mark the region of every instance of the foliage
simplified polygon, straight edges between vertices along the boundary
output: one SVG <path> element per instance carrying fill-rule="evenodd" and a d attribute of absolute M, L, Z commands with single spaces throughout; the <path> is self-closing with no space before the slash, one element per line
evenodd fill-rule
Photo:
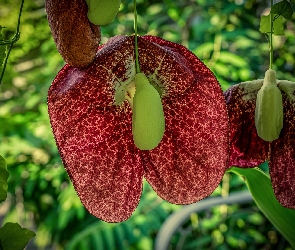
<path fill-rule="evenodd" d="M 0 68 L 1 70 L 4 61 L 6 57 L 6 45 L 1 45 L 0 48 Z M 3 37 L 2 31 L 3 27 L 1 25 L 0 28 L 0 41 L 3 40 L 4 40 L 4 35 Z"/>
<path fill-rule="evenodd" d="M 9 175 L 9 171 L 8 173 L 6 163 L 4 159 L 0 154 L 0 202 L 4 201 L 6 199 L 7 195 L 7 187 L 8 189 L 7 180 Z"/>
<path fill-rule="evenodd" d="M 23 228 L 21 228 L 19 224 L 15 223 L 12 223 L 8 222 L 1 228 L 0 229 L 0 246 L 2 250 L 22 250 L 27 244 L 30 239 L 35 236 L 35 233 L 27 229 Z"/>
<path fill-rule="evenodd" d="M 23 228 L 22 229 L 18 223 L 13 223 L 7 222 L 4 226 L 0 228 L 0 249 L 3 250 L 22 250 L 27 244 L 30 239 L 35 236 L 35 233 L 27 229 Z M 7 170 L 6 162 L 2 156 L 0 154 L 0 203 L 4 201 L 6 199 L 7 195 L 7 181 L 9 174 Z"/>
<path fill-rule="evenodd" d="M 5 212 L 4 221 L 19 221 L 21 225 L 31 229 L 36 228 L 36 236 L 34 242 L 40 249 L 47 247 L 59 249 L 152 249 L 154 238 L 161 224 L 170 213 L 181 208 L 161 200 L 148 185 L 144 183 L 144 192 L 138 208 L 128 221 L 118 224 L 108 224 L 96 219 L 85 210 L 75 192 L 64 169 L 57 151 L 49 123 L 46 101 L 47 91 L 53 79 L 64 63 L 57 51 L 49 30 L 43 0 L 25 1 L 20 30 L 21 35 L 19 40 L 13 47 L 0 88 L 0 153 L 6 160 L 10 175 L 8 181 L 8 199 L 1 207 Z M 269 64 L 267 39 L 259 31 L 259 18 L 268 6 L 266 1 L 249 0 L 245 1 L 187 0 L 180 1 L 164 0 L 142 0 L 137 3 L 139 35 L 150 34 L 185 45 L 209 66 L 218 78 L 224 90 L 231 84 L 262 77 Z M 257 236 L 262 245 L 272 240 L 268 235 L 272 231 L 279 240 L 280 235 L 261 215 L 255 207 L 246 211 L 236 206 L 228 208 L 236 213 L 234 222 L 225 219 L 219 209 L 214 209 L 214 217 L 203 219 L 209 225 L 214 218 L 220 222 L 210 225 L 210 231 L 206 230 L 189 238 L 187 244 L 194 244 L 219 238 L 214 236 L 218 234 L 228 238 L 232 237 L 231 242 L 237 242 L 239 237 L 249 241 Z M 275 53 L 274 60 L 278 77 L 294 81 L 295 49 L 294 16 L 285 22 L 285 37 L 275 37 L 274 42 Z M 133 33 L 133 0 L 123 0 L 118 15 L 112 23 L 102 28 L 102 44 L 110 37 L 119 34 L 129 35 Z M 17 23 L 19 0 L 1 0 L 0 23 L 6 27 L 2 32 L 5 40 L 12 39 Z M 230 180 L 225 180 L 213 195 L 219 195 L 245 188 L 241 179 L 232 176 Z M 239 223 L 244 224 L 237 233 L 235 229 Z M 260 224 L 256 224 L 252 217 L 260 219 Z M 222 229 L 222 224 L 227 224 L 227 230 Z"/>
<path fill-rule="evenodd" d="M 279 35 L 284 35 L 284 28 L 283 24 L 284 20 L 282 16 L 279 16 L 279 17 L 275 19 L 273 25 L 274 35 L 281 36 Z M 271 29 L 270 21 L 270 14 L 266 16 L 262 16 L 261 21 L 260 28 L 260 32 L 263 33 L 270 33 Z"/>
<path fill-rule="evenodd" d="M 259 208 L 264 214 L 272 223 L 285 237 L 294 248 L 295 244 L 295 238 L 294 240 L 295 229 L 294 225 L 289 221 L 295 221 L 295 210 L 289 209 L 282 206 L 278 201 L 273 193 L 272 188 L 271 182 L 269 177 L 257 168 L 258 169 L 245 169 L 233 167 L 229 171 L 235 173 L 244 178 L 247 185 L 251 193 L 254 200 Z"/>
<path fill-rule="evenodd" d="M 184 250 L 205 249 L 223 250 L 236 249 L 245 249 L 249 250 L 260 249 L 283 249 L 290 249 L 285 239 L 281 237 L 272 224 L 268 221 L 257 207 L 253 206 L 253 202 L 248 204 L 238 204 L 229 206 L 225 205 L 212 207 L 206 211 L 192 214 L 189 219 L 173 236 L 171 240 L 170 249 L 176 250 L 180 249 Z"/>
<path fill-rule="evenodd" d="M 293 12 L 291 4 L 288 0 L 282 0 L 284 1 L 277 2 L 271 9 L 270 13 L 274 15 L 282 16 L 286 19 L 291 19 L 293 14 Z"/>

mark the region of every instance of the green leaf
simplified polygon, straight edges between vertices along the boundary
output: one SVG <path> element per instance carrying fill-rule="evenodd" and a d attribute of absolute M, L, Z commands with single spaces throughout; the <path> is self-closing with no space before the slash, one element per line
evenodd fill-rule
<path fill-rule="evenodd" d="M 0 249 L 5 250 L 23 250 L 29 241 L 29 240 L 35 236 L 35 233 L 25 228 L 20 227 L 20 225 L 16 223 L 7 222 L 1 229 L 0 227 L 0 238 L 1 248 Z"/>
<path fill-rule="evenodd" d="M 282 16 L 286 19 L 291 19 L 293 14 L 293 10 L 291 5 L 287 0 L 283 0 L 273 5 L 271 9 L 271 14 L 276 14 L 280 16 Z"/>
<path fill-rule="evenodd" d="M 0 67 L 1 67 L 5 59 L 6 55 L 6 50 L 7 46 L 5 45 L 0 45 Z M 4 39 L 4 37 L 2 33 L 2 28 L 3 28 L 0 24 L 0 41 L 3 41 Z"/>
<path fill-rule="evenodd" d="M 286 208 L 281 205 L 277 200 L 274 194 L 271 183 L 270 179 L 267 175 L 257 168 L 239 168 L 233 167 L 227 171 L 232 172 L 242 177 L 245 181 L 248 188 L 252 195 L 255 202 L 259 208 L 268 219 L 277 229 L 285 238 L 290 244 L 295 249 L 295 239 L 294 237 L 295 233 L 295 223 L 294 225 L 295 217 L 295 210 Z"/>
<path fill-rule="evenodd" d="M 4 201 L 6 199 L 7 195 L 7 188 L 8 190 L 7 180 L 9 175 L 9 171 L 8 173 L 6 163 L 4 159 L 0 154 L 0 202 Z"/>
<path fill-rule="evenodd" d="M 284 31 L 284 26 L 283 24 L 284 20 L 282 16 L 280 16 L 274 20 L 273 23 L 273 34 L 277 36 L 280 36 L 285 34 Z M 265 15 L 261 16 L 260 29 L 259 29 L 261 33 L 269 33 L 271 32 L 270 15 L 264 16 Z"/>
<path fill-rule="evenodd" d="M 228 64 L 234 65 L 235 67 L 244 68 L 248 66 L 248 62 L 242 57 L 230 52 L 226 51 L 221 51 L 219 61 L 226 63 L 226 64 L 228 68 Z"/>

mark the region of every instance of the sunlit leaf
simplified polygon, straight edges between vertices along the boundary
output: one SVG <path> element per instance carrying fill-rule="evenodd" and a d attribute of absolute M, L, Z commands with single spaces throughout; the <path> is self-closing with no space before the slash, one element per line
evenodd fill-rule
<path fill-rule="evenodd" d="M 220 54 L 219 61 L 225 62 L 225 63 L 234 65 L 235 67 L 239 67 L 243 68 L 248 67 L 248 64 L 246 60 L 242 57 L 233 53 L 226 51 L 221 51 Z"/>
<path fill-rule="evenodd" d="M 282 16 L 280 16 L 274 20 L 273 23 L 273 34 L 277 36 L 280 36 L 285 34 L 284 32 L 284 28 L 283 23 L 284 21 Z M 264 14 L 261 18 L 260 27 L 260 29 L 259 29 L 261 33 L 270 33 L 271 30 L 270 15 L 264 16 Z"/>
<path fill-rule="evenodd" d="M 0 154 L 0 202 L 4 201 L 6 199 L 7 195 L 7 187 L 8 189 L 7 181 L 9 174 L 9 172 L 7 170 L 6 162 L 2 156 Z"/>
<path fill-rule="evenodd" d="M 294 239 L 295 232 L 295 228 L 294 224 L 295 218 L 295 210 L 289 209 L 282 206 L 277 200 L 274 194 L 271 183 L 270 178 L 260 170 L 257 168 L 238 168 L 234 167 L 228 170 L 242 177 L 245 181 L 248 188 L 252 195 L 255 202 L 259 208 L 263 213 L 269 220 L 294 248 L 295 246 L 295 237 Z"/>
<path fill-rule="evenodd" d="M 293 10 L 291 5 L 287 0 L 283 0 L 273 5 L 271 9 L 271 14 L 277 14 L 281 16 L 282 16 L 287 19 L 291 19 L 292 18 Z"/>
<path fill-rule="evenodd" d="M 22 228 L 19 224 L 15 223 L 7 222 L 0 230 L 1 250 L 23 250 L 29 241 L 29 240 L 35 236 L 35 233 L 25 228 Z"/>

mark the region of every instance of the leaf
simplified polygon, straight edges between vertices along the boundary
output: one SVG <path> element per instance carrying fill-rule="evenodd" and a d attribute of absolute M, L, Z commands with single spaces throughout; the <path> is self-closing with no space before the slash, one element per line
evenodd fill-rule
<path fill-rule="evenodd" d="M 90 236 L 92 244 L 91 244 L 94 248 L 95 249 L 103 249 L 104 247 L 102 237 L 103 236 L 99 233 L 93 233 L 95 234 L 91 234 Z"/>
<path fill-rule="evenodd" d="M 230 64 L 235 66 L 236 67 L 243 68 L 248 67 L 248 62 L 242 57 L 230 52 L 225 51 L 221 51 L 219 61 L 225 62 L 227 65 L 228 66 Z"/>
<path fill-rule="evenodd" d="M 122 225 L 117 225 L 119 226 L 115 227 L 113 233 L 114 231 L 114 239 L 116 242 L 116 246 L 118 250 L 120 249 L 124 249 L 124 240 L 126 245 L 127 243 L 127 241 L 125 236 L 124 227 L 123 229 Z M 95 248 L 98 249 L 100 248 Z"/>
<path fill-rule="evenodd" d="M 7 170 L 7 166 L 5 161 L 3 157 L 0 154 L 0 202 L 4 201 L 6 199 L 7 195 L 7 188 L 8 190 L 7 179 L 8 179 L 9 173 Z"/>
<path fill-rule="evenodd" d="M 5 59 L 6 55 L 6 50 L 7 46 L 5 45 L 0 45 L 0 67 L 1 67 Z M 4 37 L 2 33 L 2 28 L 3 28 L 0 24 L 0 41 L 4 40 Z"/>
<path fill-rule="evenodd" d="M 283 23 L 284 21 L 282 16 L 280 16 L 274 20 L 273 23 L 273 34 L 277 36 L 284 35 L 284 28 Z M 260 29 L 259 29 L 261 33 L 270 33 L 271 31 L 270 19 L 270 15 L 264 16 L 265 15 L 261 16 Z"/>
<path fill-rule="evenodd" d="M 6 45 L 0 45 L 0 68 L 2 66 L 6 56 Z"/>
<path fill-rule="evenodd" d="M 115 242 L 115 238 L 113 232 L 113 228 L 112 226 L 107 229 L 109 230 L 105 230 L 101 231 L 102 238 L 104 243 L 105 249 L 116 249 Z"/>
<path fill-rule="evenodd" d="M 0 237 L 2 250 L 23 250 L 29 241 L 29 240 L 35 236 L 35 233 L 25 228 L 21 228 L 21 227 L 18 223 L 14 223 L 8 222 L 1 228 L 0 229 Z"/>
<path fill-rule="evenodd" d="M 79 249 L 78 247 L 81 242 L 85 241 L 87 242 L 92 240 L 96 245 L 100 244 L 104 246 L 104 242 L 101 231 L 105 231 L 112 230 L 114 229 L 112 228 L 116 226 L 116 224 L 108 224 L 101 221 L 98 221 L 89 226 L 82 230 L 77 232 L 67 244 L 65 248 L 66 250 L 70 250 Z M 91 236 L 96 236 L 96 238 L 91 238 Z"/>
<path fill-rule="evenodd" d="M 277 200 L 274 194 L 271 183 L 270 178 L 260 170 L 257 168 L 239 168 L 233 167 L 227 171 L 232 172 L 242 177 L 245 181 L 248 188 L 252 195 L 255 202 L 258 207 L 268 219 L 286 239 L 290 243 L 293 248 L 295 248 L 295 237 L 294 239 L 295 232 L 295 228 L 294 224 L 295 218 L 295 210 L 289 209 L 282 206 Z"/>
<path fill-rule="evenodd" d="M 286 19 L 291 19 L 293 14 L 293 10 L 291 5 L 287 0 L 283 0 L 273 5 L 271 9 L 271 14 L 279 14 L 277 15 L 282 16 Z"/>

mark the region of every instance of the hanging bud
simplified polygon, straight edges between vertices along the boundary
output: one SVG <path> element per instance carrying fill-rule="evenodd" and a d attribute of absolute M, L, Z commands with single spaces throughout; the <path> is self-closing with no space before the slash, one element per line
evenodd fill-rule
<path fill-rule="evenodd" d="M 256 101 L 255 116 L 255 124 L 258 135 L 260 137 L 264 140 L 270 142 L 279 138 L 280 132 L 283 126 L 283 110 L 282 95 L 280 91 L 277 86 L 276 73 L 274 70 L 270 69 L 266 71 L 264 80 L 263 85 L 258 92 Z"/>
<path fill-rule="evenodd" d="M 70 64 L 70 66 L 82 68 L 88 66 L 95 58 L 98 46 L 99 46 L 101 36 L 100 31 L 100 27 L 90 23 L 87 17 L 87 5 L 84 0 L 46 0 L 45 5 L 48 21 L 54 41 L 59 52 L 66 63 Z"/>
<path fill-rule="evenodd" d="M 121 0 L 86 0 L 88 7 L 88 11 L 87 15 L 90 22 L 96 25 L 105 25 L 110 23 L 116 16 L 119 10 Z"/>
<path fill-rule="evenodd" d="M 164 133 L 165 127 L 165 120 L 161 98 L 158 92 L 149 82 L 146 76 L 142 73 L 138 73 L 135 77 L 135 86 L 136 90 L 134 96 L 133 102 L 132 127 L 133 139 L 135 144 L 139 149 L 144 150 L 150 150 L 154 148 L 159 144 L 162 139 Z"/>

